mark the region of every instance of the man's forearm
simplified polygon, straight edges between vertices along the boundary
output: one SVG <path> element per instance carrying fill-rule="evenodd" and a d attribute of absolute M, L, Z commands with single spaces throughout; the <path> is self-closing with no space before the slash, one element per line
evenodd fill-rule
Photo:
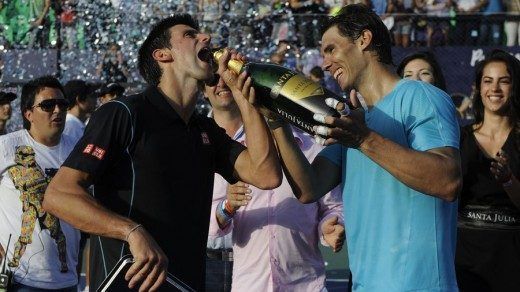
<path fill-rule="evenodd" d="M 282 166 L 287 179 L 290 184 L 294 194 L 300 201 L 306 203 L 313 202 L 319 199 L 321 196 L 314 187 L 316 185 L 314 172 L 309 162 L 302 152 L 299 150 L 299 146 L 296 143 L 291 130 L 288 124 L 284 124 L 284 125 L 272 131 L 277 143 L 278 149 L 282 162 Z"/>
<path fill-rule="evenodd" d="M 461 181 L 460 158 L 457 150 L 449 147 L 440 148 L 439 153 L 431 151 L 418 151 L 404 147 L 392 141 L 385 138 L 374 132 L 370 132 L 369 135 L 360 146 L 360 150 L 371 159 L 389 172 L 400 181 L 415 190 L 449 201 L 455 200 L 460 189 L 461 185 Z"/>
<path fill-rule="evenodd" d="M 39 16 L 38 20 L 40 20 L 40 21 L 44 19 L 48 13 L 49 12 L 51 3 L 50 0 L 46 0 L 45 3 L 45 5 L 43 10 L 40 16 Z"/>
<path fill-rule="evenodd" d="M 274 188 L 280 185 L 282 175 L 277 152 L 273 139 L 262 115 L 249 104 L 241 104 L 239 107 L 244 125 L 248 155 L 250 160 L 250 178 L 254 180 L 250 183 L 262 189 Z M 267 188 L 265 184 L 269 185 Z"/>
<path fill-rule="evenodd" d="M 126 241 L 129 232 L 138 224 L 125 217 L 120 216 L 105 208 L 101 205 L 80 186 L 69 186 L 61 184 L 61 178 L 58 173 L 48 187 L 45 194 L 43 204 L 44 209 L 57 217 L 66 221 L 74 227 L 85 232 Z"/>

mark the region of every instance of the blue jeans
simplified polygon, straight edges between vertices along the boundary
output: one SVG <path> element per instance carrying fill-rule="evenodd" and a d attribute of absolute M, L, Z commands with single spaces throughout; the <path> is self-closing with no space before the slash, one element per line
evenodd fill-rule
<path fill-rule="evenodd" d="M 17 292 L 46 292 L 50 291 L 61 292 L 77 292 L 77 287 L 75 286 L 70 287 L 61 289 L 45 289 L 37 288 L 17 283 L 13 285 L 13 287 L 8 291 Z"/>
<path fill-rule="evenodd" d="M 229 261 L 224 261 L 216 259 L 213 259 L 206 257 L 206 292 L 227 292 L 231 290 L 232 272 L 233 266 L 233 262 Z"/>

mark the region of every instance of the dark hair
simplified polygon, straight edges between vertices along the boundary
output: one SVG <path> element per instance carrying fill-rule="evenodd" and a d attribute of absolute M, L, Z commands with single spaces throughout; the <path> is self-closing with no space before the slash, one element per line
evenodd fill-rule
<path fill-rule="evenodd" d="M 93 86 L 82 80 L 70 80 L 65 84 L 64 89 L 64 94 L 66 98 L 70 103 L 70 108 L 77 104 L 76 98 L 81 102 L 85 101 L 89 97 L 91 97 Z"/>
<path fill-rule="evenodd" d="M 153 26 L 150 32 L 140 48 L 138 54 L 138 67 L 141 75 L 149 85 L 156 86 L 159 84 L 162 75 L 162 71 L 156 60 L 155 61 L 152 55 L 155 50 L 165 48 L 171 48 L 170 39 L 170 28 L 176 25 L 183 24 L 198 30 L 199 28 L 197 21 L 188 14 L 176 14 L 162 20 Z"/>
<path fill-rule="evenodd" d="M 34 105 L 35 96 L 45 88 L 52 88 L 59 89 L 64 94 L 64 90 L 59 80 L 52 76 L 44 76 L 31 80 L 22 86 L 21 92 L 21 99 L 20 106 L 21 112 L 23 119 L 23 127 L 28 130 L 30 129 L 30 122 L 25 118 L 24 113 L 28 110 L 30 110 Z"/>
<path fill-rule="evenodd" d="M 321 79 L 325 76 L 323 71 L 320 66 L 315 66 L 308 72 L 312 75 L 316 77 Z"/>
<path fill-rule="evenodd" d="M 362 4 L 345 5 L 335 16 L 330 17 L 322 27 L 322 34 L 326 32 L 329 28 L 336 26 L 339 30 L 340 34 L 354 41 L 360 37 L 363 31 L 368 30 L 372 32 L 372 38 L 371 42 L 367 48 L 370 51 L 375 51 L 378 56 L 378 61 L 385 64 L 392 64 L 391 45 L 391 40 L 389 31 L 380 18 L 376 13 L 366 6 Z"/>
<path fill-rule="evenodd" d="M 480 87 L 484 69 L 487 65 L 493 62 L 500 62 L 505 64 L 511 80 L 511 95 L 509 98 L 509 102 L 510 106 L 509 111 L 510 122 L 513 127 L 513 134 L 514 132 L 517 151 L 520 151 L 520 120 L 518 115 L 520 114 L 520 85 L 519 81 L 520 75 L 520 61 L 508 53 L 498 49 L 492 51 L 485 59 L 477 64 L 475 71 L 475 89 L 473 101 L 473 107 L 475 118 L 475 124 L 478 125 L 482 123 L 484 119 L 484 106 L 481 97 Z"/>
<path fill-rule="evenodd" d="M 116 42 L 110 42 L 109 44 L 108 42 L 106 49 L 111 49 L 112 46 L 114 46 L 118 49 L 116 50 L 120 50 L 121 49 L 120 45 Z"/>
<path fill-rule="evenodd" d="M 397 68 L 397 74 L 401 77 L 403 77 L 404 69 L 408 63 L 416 59 L 421 59 L 428 63 L 431 67 L 433 71 L 433 76 L 434 80 L 433 85 L 445 91 L 446 91 L 446 84 L 444 76 L 440 67 L 435 57 L 430 51 L 426 51 L 419 52 L 413 53 L 405 57 L 400 63 Z"/>

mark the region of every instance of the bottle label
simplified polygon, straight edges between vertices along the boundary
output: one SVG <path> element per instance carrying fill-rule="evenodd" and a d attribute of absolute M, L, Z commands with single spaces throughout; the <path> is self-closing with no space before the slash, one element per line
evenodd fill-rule
<path fill-rule="evenodd" d="M 318 84 L 307 78 L 292 71 L 287 71 L 281 76 L 272 88 L 271 93 L 270 91 L 271 98 L 275 99 L 281 94 L 286 97 L 294 101 L 296 101 L 310 96 L 319 95 L 323 95 L 324 91 L 322 87 Z"/>

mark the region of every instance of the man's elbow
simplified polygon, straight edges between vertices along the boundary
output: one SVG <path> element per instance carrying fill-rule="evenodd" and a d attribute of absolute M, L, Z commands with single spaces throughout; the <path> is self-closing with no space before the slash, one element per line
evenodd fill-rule
<path fill-rule="evenodd" d="M 259 180 L 257 184 L 255 184 L 256 187 L 263 190 L 269 190 L 274 189 L 280 186 L 282 182 L 283 177 L 280 169 L 267 175 L 261 175 L 259 176 Z"/>
<path fill-rule="evenodd" d="M 312 195 L 309 195 L 303 194 L 298 197 L 299 202 L 304 203 L 302 204 L 307 204 L 314 203 L 316 201 Z"/>
<path fill-rule="evenodd" d="M 54 208 L 56 204 L 54 204 L 55 199 L 54 198 L 55 191 L 56 191 L 53 185 L 52 181 L 51 181 L 46 190 L 42 204 L 42 208 L 47 212 L 53 214 L 55 210 Z"/>
<path fill-rule="evenodd" d="M 460 178 L 456 178 L 445 184 L 440 192 L 440 198 L 446 201 L 451 202 L 455 201 L 458 197 L 459 194 L 462 187 L 462 179 Z"/>

